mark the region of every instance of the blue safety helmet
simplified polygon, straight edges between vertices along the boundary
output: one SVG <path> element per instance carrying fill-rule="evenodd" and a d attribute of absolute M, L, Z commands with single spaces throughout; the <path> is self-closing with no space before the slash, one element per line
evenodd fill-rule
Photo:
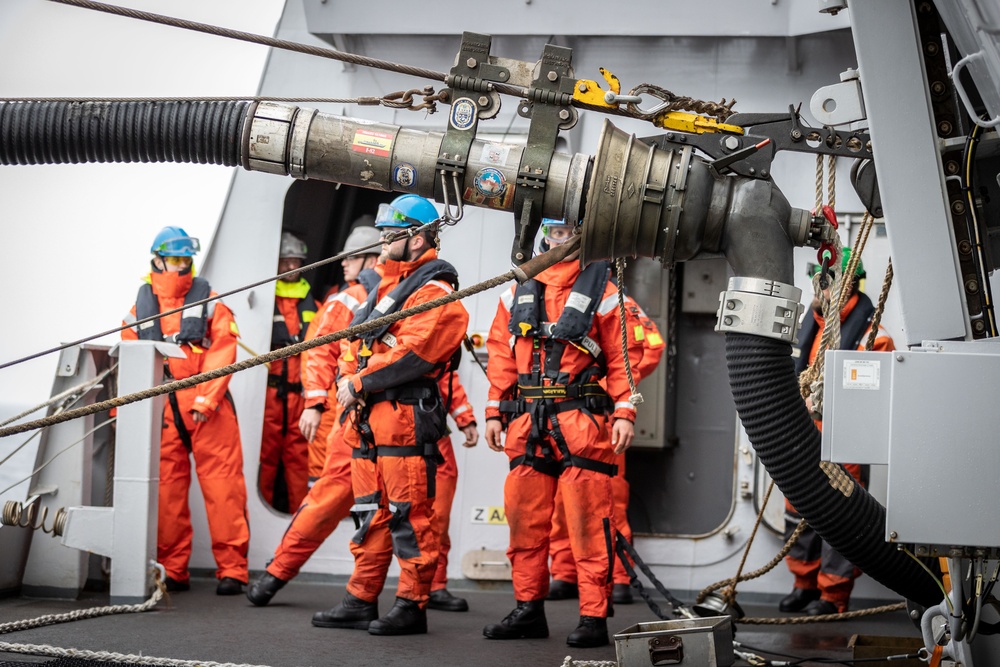
<path fill-rule="evenodd" d="M 440 214 L 432 202 L 415 194 L 405 194 L 398 197 L 388 204 L 384 203 L 379 206 L 375 221 L 375 227 L 380 229 L 389 228 L 405 228 L 422 225 L 440 219 Z"/>
<path fill-rule="evenodd" d="M 161 256 L 192 257 L 200 251 L 200 244 L 198 239 L 190 236 L 181 228 L 176 226 L 165 226 L 155 237 L 150 250 L 154 254 Z"/>

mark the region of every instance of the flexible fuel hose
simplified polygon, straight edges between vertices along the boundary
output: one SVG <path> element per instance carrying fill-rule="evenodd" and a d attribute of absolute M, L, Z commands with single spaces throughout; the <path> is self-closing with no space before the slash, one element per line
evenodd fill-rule
<path fill-rule="evenodd" d="M 839 483 L 820 466 L 821 435 L 813 423 L 800 396 L 788 343 L 746 334 L 727 333 L 726 352 L 731 387 L 739 416 L 762 463 L 786 497 L 823 539 L 842 555 L 874 579 L 903 596 L 925 606 L 939 603 L 941 595 L 936 583 L 918 564 L 885 540 L 886 510 L 860 484 L 841 477 Z"/>
<path fill-rule="evenodd" d="M 156 102 L 29 102 L 0 102 L 0 164 L 11 165 L 109 162 L 174 162 L 241 166 L 241 146 L 245 123 L 251 102 L 242 101 Z"/>

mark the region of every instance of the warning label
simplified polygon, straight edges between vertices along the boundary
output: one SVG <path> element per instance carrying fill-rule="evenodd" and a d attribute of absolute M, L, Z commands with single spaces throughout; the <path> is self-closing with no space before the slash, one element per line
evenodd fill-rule
<path fill-rule="evenodd" d="M 843 375 L 843 389 L 876 390 L 880 388 L 880 362 L 875 360 L 844 360 Z"/>

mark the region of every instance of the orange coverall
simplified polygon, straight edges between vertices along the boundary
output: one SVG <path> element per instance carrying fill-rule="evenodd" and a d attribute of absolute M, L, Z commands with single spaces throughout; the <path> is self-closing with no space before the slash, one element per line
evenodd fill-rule
<path fill-rule="evenodd" d="M 304 406 L 300 380 L 301 376 L 300 357 L 296 355 L 283 360 L 272 361 L 269 366 L 258 476 L 258 488 L 265 501 L 271 506 L 289 511 L 299 506 L 308 489 L 308 443 L 298 428 L 298 420 Z M 303 297 L 284 296 L 279 293 L 275 298 L 275 304 L 293 341 L 272 341 L 272 349 L 277 349 L 298 339 L 304 325 L 312 320 L 300 319 L 299 307 Z M 287 497 L 275 499 L 275 490 L 282 469 Z M 315 302 L 308 292 L 308 283 L 302 280 L 306 293 L 304 298 L 311 302 L 304 307 L 314 315 Z M 278 281 L 279 290 L 287 284 Z"/>
<path fill-rule="evenodd" d="M 305 498 L 299 506 L 283 536 L 267 569 L 270 574 L 287 582 L 297 575 L 304 564 L 349 513 L 354 501 L 350 475 L 351 451 L 343 440 L 343 426 L 338 423 L 342 408 L 330 392 L 334 382 L 340 350 L 339 341 L 307 350 L 302 374 L 305 408 L 323 404 L 326 408 L 310 448 L 310 466 L 314 456 L 322 455 L 324 462 Z M 365 289 L 359 282 L 330 296 L 310 325 L 307 338 L 321 337 L 348 328 L 356 310 L 366 297 Z"/>
<path fill-rule="evenodd" d="M 625 295 L 628 336 L 641 344 L 642 356 L 638 364 L 632 367 L 633 376 L 636 384 L 653 372 L 661 361 L 665 343 L 656 325 L 629 295 Z M 553 517 L 550 541 L 551 575 L 553 579 L 574 583 L 578 582 L 576 564 L 572 554 L 561 493 L 557 492 L 555 511 Z M 619 472 L 611 479 L 615 505 L 616 529 L 631 543 L 632 534 L 627 515 L 630 487 L 625 475 L 626 456 L 624 452 L 616 457 Z M 629 585 L 630 578 L 619 559 L 615 558 L 613 583 Z"/>
<path fill-rule="evenodd" d="M 855 579 L 861 574 L 860 570 L 829 546 L 811 527 L 807 526 L 784 560 L 795 577 L 794 587 L 808 590 L 820 590 L 821 598 L 834 604 L 841 613 L 848 610 L 850 595 L 853 589 Z M 808 351 L 810 365 L 819 351 L 825 321 L 814 309 L 812 313 L 819 331 Z M 873 351 L 891 351 L 895 349 L 893 341 L 880 325 L 873 347 Z M 840 317 L 843 325 L 862 299 L 870 302 L 867 296 L 860 292 L 852 295 L 843 308 Z M 791 535 L 801 518 L 786 499 L 786 541 Z M 862 466 L 858 464 L 843 464 L 844 469 L 862 484 Z M 862 335 L 857 349 L 864 350 L 871 329 L 870 324 Z M 822 421 L 816 420 L 816 426 L 822 430 Z"/>
<path fill-rule="evenodd" d="M 383 587 L 394 552 L 401 569 L 396 596 L 426 606 L 438 559 L 438 538 L 434 525 L 435 467 L 432 457 L 413 455 L 391 455 L 394 447 L 432 446 L 445 434 L 444 415 L 433 410 L 433 398 L 424 409 L 403 400 L 384 400 L 395 389 L 433 383 L 462 341 L 468 325 L 469 314 L 458 301 L 395 322 L 381 338 L 373 342 L 370 349 L 362 348 L 362 340 L 342 341 L 340 360 L 341 377 L 349 381 L 352 393 L 369 403 L 367 408 L 352 408 L 346 421 L 345 439 L 359 457 L 362 453 L 362 429 L 377 447 L 377 459 L 352 458 L 352 479 L 356 505 L 364 523 L 350 544 L 357 563 L 346 588 L 352 595 L 367 602 L 375 602 Z M 420 266 L 438 257 L 432 248 L 413 262 L 387 261 L 376 298 L 378 302 Z M 430 280 L 414 291 L 401 306 L 402 310 L 440 297 L 453 290 L 441 280 Z M 361 358 L 367 358 L 363 368 L 359 370 Z"/>
<path fill-rule="evenodd" d="M 268 573 L 284 581 L 289 581 L 297 575 L 304 564 L 349 513 L 354 501 L 351 482 L 351 450 L 344 440 L 343 426 L 334 420 L 335 427 L 328 440 L 328 455 L 324 469 L 293 518 L 267 568 Z M 451 546 L 448 532 L 450 513 L 457 483 L 458 471 L 450 434 L 437 443 L 444 461 L 437 469 L 437 493 L 434 500 L 435 530 L 440 537 L 440 554 L 431 590 L 445 589 L 447 582 L 447 556 Z M 453 396 L 451 414 L 459 429 L 476 422 L 465 391 L 455 375 L 452 385 Z M 439 380 L 439 388 L 443 397 L 447 397 L 448 373 Z M 339 416 L 341 410 L 337 409 L 331 413 Z"/>
<path fill-rule="evenodd" d="M 160 448 L 157 560 L 165 567 L 167 576 L 181 583 L 189 581 L 188 567 L 192 545 L 192 530 L 188 500 L 191 477 L 190 456 L 194 457 L 197 475 L 204 499 L 218 578 L 230 577 L 246 583 L 248 579 L 247 558 L 249 535 L 240 433 L 233 404 L 227 393 L 230 377 L 226 376 L 175 392 L 182 420 L 191 439 L 191 451 L 183 443 L 169 401 L 165 408 Z M 196 343 L 181 345 L 185 359 L 168 358 L 166 362 L 172 379 L 182 379 L 235 363 L 238 331 L 231 311 L 219 300 L 205 305 L 208 311 L 206 336 L 212 343 L 204 347 Z M 192 284 L 192 272 L 177 273 L 153 271 L 148 277 L 162 312 L 183 306 L 185 297 Z M 180 311 L 160 319 L 163 336 L 171 336 L 180 330 L 181 316 Z M 138 340 L 138 334 L 134 328 L 122 329 L 122 340 Z M 208 421 L 194 423 L 190 411 L 196 411 L 208 417 Z M 136 309 L 134 304 L 123 325 L 135 322 Z"/>
<path fill-rule="evenodd" d="M 505 485 L 504 504 L 510 531 L 510 543 L 507 553 L 512 565 L 515 600 L 532 601 L 545 599 L 549 586 L 549 539 L 557 489 L 562 491 L 571 546 L 578 567 L 580 615 L 606 618 L 611 587 L 610 574 L 612 556 L 606 540 L 614 541 L 616 521 L 610 475 L 570 465 L 556 478 L 526 465 L 515 465 L 508 474 Z M 509 327 L 515 288 L 503 295 L 488 337 L 490 390 L 486 419 L 501 419 L 500 401 L 515 399 L 519 375 L 531 375 L 537 339 L 511 335 Z M 623 361 L 616 286 L 608 281 L 588 333 L 605 355 L 607 390 L 614 404 L 611 418 L 635 420 L 635 410 L 628 400 L 630 393 Z M 564 456 L 547 429 L 556 421 L 572 455 L 611 465 L 616 459 L 610 440 L 610 419 L 603 413 L 576 409 L 549 416 L 545 425 L 538 425 L 559 461 Z M 556 321 L 566 305 L 580 270 L 578 262 L 561 262 L 540 273 L 535 279 L 544 285 L 544 312 L 549 320 Z M 524 455 L 532 426 L 530 413 L 513 417 L 507 427 L 505 450 L 511 462 Z M 570 382 L 595 365 L 595 359 L 581 347 L 566 343 L 558 371 L 569 374 Z M 635 341 L 629 341 L 629 357 L 633 364 L 640 359 L 641 349 Z M 544 369 L 545 345 L 538 352 Z"/>

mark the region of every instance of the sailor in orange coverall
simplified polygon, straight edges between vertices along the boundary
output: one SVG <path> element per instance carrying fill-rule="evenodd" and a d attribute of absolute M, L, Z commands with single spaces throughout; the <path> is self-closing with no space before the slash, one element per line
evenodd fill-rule
<path fill-rule="evenodd" d="M 287 512 L 298 506 L 306 494 L 308 483 L 308 442 L 299 429 L 298 423 L 303 407 L 300 359 L 298 355 L 269 363 L 258 476 L 258 488 L 264 500 L 277 510 Z M 303 333 L 316 314 L 317 305 L 309 284 L 299 273 L 293 273 L 274 282 L 276 291 L 270 350 L 274 350 L 301 342 Z M 278 273 L 283 274 L 301 267 L 307 256 L 306 244 L 291 233 L 285 231 L 281 236 L 278 267 Z"/>
<path fill-rule="evenodd" d="M 860 570 L 829 546 L 811 527 L 807 526 L 786 557 L 786 563 L 795 577 L 793 591 L 779 602 L 779 610 L 783 612 L 802 612 L 811 616 L 847 612 L 855 579 L 861 574 Z M 866 275 L 863 264 L 859 261 L 856 268 L 850 296 L 840 314 L 841 324 L 840 350 L 864 350 L 870 331 L 875 309 L 871 301 L 860 289 L 860 282 Z M 801 373 L 812 363 L 819 351 L 825 322 L 822 316 L 822 304 L 818 288 L 810 312 L 805 316 L 799 338 L 796 372 Z M 785 540 L 789 539 L 802 518 L 786 500 Z M 892 338 L 880 327 L 874 342 L 873 351 L 891 351 L 895 349 Z M 844 469 L 862 484 L 867 486 L 867 466 L 856 464 L 844 464 Z M 849 247 L 842 251 L 842 270 L 847 270 L 851 252 Z M 816 286 L 819 267 L 813 266 L 810 271 Z M 831 289 L 823 291 L 827 299 L 831 299 Z M 822 419 L 816 419 L 817 427 L 822 428 Z"/>
<path fill-rule="evenodd" d="M 169 394 L 163 421 L 160 450 L 157 558 L 166 570 L 166 587 L 170 592 L 190 589 L 188 568 L 193 537 L 188 500 L 193 455 L 206 510 L 219 583 L 215 592 L 220 595 L 239 595 L 248 578 L 247 557 L 249 534 L 241 442 L 233 401 L 228 392 L 229 375 Z M 165 340 L 179 344 L 185 354 L 184 358 L 168 358 L 165 363 L 167 380 L 178 380 L 235 363 L 238 331 L 231 311 L 218 300 L 122 331 L 122 340 Z M 215 295 L 206 280 L 194 277 L 193 256 L 200 250 L 198 241 L 179 227 L 169 226 L 159 232 L 152 245 L 151 271 L 138 293 L 136 303 L 123 321 L 123 326 Z"/>
<path fill-rule="evenodd" d="M 300 505 L 264 573 L 250 584 L 247 591 L 247 598 L 257 606 L 265 606 L 285 584 L 297 575 L 303 565 L 348 514 L 354 501 L 350 472 L 350 450 L 343 440 L 343 427 L 339 424 L 340 406 L 329 390 L 334 387 L 340 350 L 339 342 L 313 348 L 307 352 L 302 373 L 305 407 L 299 420 L 299 429 L 309 442 L 311 451 L 321 452 L 324 466 L 317 472 L 306 497 Z M 341 331 L 349 327 L 355 313 L 381 278 L 377 268 L 378 253 L 368 252 L 343 259 L 341 263 L 347 288 L 330 296 L 313 322 L 308 337 L 314 338 Z M 380 233 L 374 226 L 360 226 L 351 231 L 342 252 L 351 252 L 380 241 Z M 321 446 L 312 445 L 322 438 Z"/>
<path fill-rule="evenodd" d="M 508 556 L 512 565 L 516 607 L 502 622 L 485 626 L 483 635 L 492 639 L 548 637 L 544 605 L 549 586 L 549 539 L 556 492 L 561 489 L 579 580 L 581 622 L 566 640 L 575 648 L 608 645 L 607 625 L 615 533 L 614 503 L 611 479 L 616 474 L 615 457 L 632 444 L 635 413 L 625 372 L 615 284 L 609 281 L 610 266 L 606 261 L 592 264 L 582 271 L 574 253 L 525 284 L 504 293 L 488 337 L 490 390 L 486 413 L 486 442 L 495 452 L 505 450 L 511 463 L 505 486 L 504 506 L 510 529 Z M 543 248 L 567 241 L 573 230 L 561 221 L 543 221 Z M 642 348 L 632 339 L 628 344 L 630 361 L 637 364 Z M 500 442 L 504 419 L 507 423 L 506 447 Z M 599 383 L 606 378 L 607 392 Z"/>
<path fill-rule="evenodd" d="M 574 599 L 578 597 L 576 562 L 573 558 L 561 495 L 557 494 L 550 544 L 551 571 L 552 579 L 547 600 Z M 630 296 L 626 295 L 624 299 L 628 321 L 628 334 L 642 345 L 642 359 L 632 369 L 636 384 L 653 372 L 660 363 L 664 349 L 664 341 L 656 325 Z M 616 528 L 631 544 L 632 534 L 627 515 L 630 487 L 625 475 L 625 452 L 617 456 L 618 472 L 612 480 L 612 487 L 614 495 Z M 612 603 L 617 604 L 631 604 L 633 600 L 630 584 L 630 578 L 620 559 L 616 558 L 613 575 Z"/>
<path fill-rule="evenodd" d="M 365 215 L 357 219 L 340 253 L 356 253 L 341 260 L 345 288 L 341 290 L 331 291 L 307 331 L 305 339 L 309 340 L 348 328 L 356 310 L 365 299 L 369 290 L 380 280 L 379 257 L 382 251 L 380 243 L 380 233 L 373 225 L 375 216 Z M 306 410 L 302 414 L 299 427 L 309 440 L 309 469 L 310 485 L 316 481 L 325 467 L 327 458 L 327 442 L 339 415 L 339 406 L 335 398 L 335 379 L 340 349 L 340 341 L 303 352 L 302 378 Z"/>
<path fill-rule="evenodd" d="M 433 508 L 438 457 L 437 442 L 446 433 L 446 410 L 436 381 L 448 370 L 466 332 L 469 315 L 458 301 L 406 318 L 354 340 L 342 341 L 337 399 L 348 410 L 344 437 L 352 448 L 352 479 L 356 511 L 362 523 L 350 546 L 356 561 L 344 600 L 335 608 L 315 614 L 312 623 L 317 626 L 366 629 L 375 636 L 427 633 L 426 608 L 438 557 Z M 457 279 L 454 267 L 436 257 L 437 230 L 432 227 L 389 243 L 382 281 L 357 313 L 354 325 L 440 298 L 451 292 Z M 440 218 L 432 202 L 415 195 L 404 195 L 380 206 L 375 225 L 386 233 L 436 222 Z M 401 569 L 394 607 L 379 619 L 378 600 L 394 553 Z"/>

